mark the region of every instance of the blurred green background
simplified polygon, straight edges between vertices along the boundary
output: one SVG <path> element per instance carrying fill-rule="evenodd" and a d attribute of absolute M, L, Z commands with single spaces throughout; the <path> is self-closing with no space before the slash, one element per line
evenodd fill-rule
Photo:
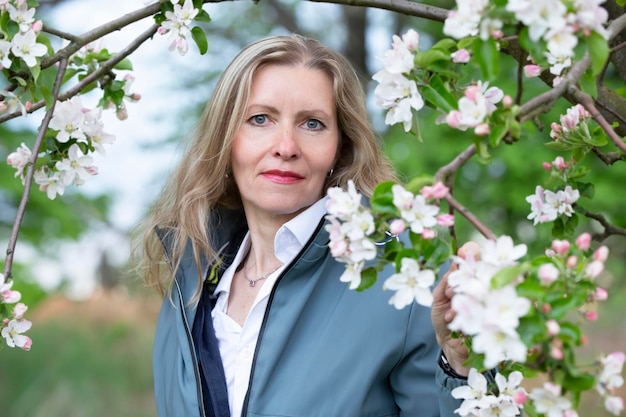
<path fill-rule="evenodd" d="M 60 258 L 67 242 L 80 242 L 87 234 L 111 229 L 126 237 L 128 229 L 117 222 L 119 195 L 108 191 L 84 193 L 75 188 L 52 202 L 36 189 L 31 193 L 29 206 L 20 235 L 20 252 L 30 252 L 30 259 L 14 264 L 15 288 L 21 291 L 30 309 L 26 315 L 34 324 L 28 335 L 34 340 L 31 352 L 5 348 L 0 351 L 0 417 L 44 417 L 155 416 L 152 387 L 151 346 L 160 299 L 126 271 L 125 261 L 113 261 L 104 246 L 99 253 L 86 252 L 82 256 L 95 258 L 97 269 L 78 271 L 83 280 L 95 282 L 94 290 L 78 300 L 67 295 L 74 276 L 65 276 L 55 288 L 45 287 L 35 278 L 43 262 Z M 403 34 L 409 27 L 420 31 L 423 50 L 441 36 L 441 24 L 379 10 L 286 0 L 269 0 L 261 2 L 229 2 L 206 6 L 214 21 L 208 24 L 209 54 L 199 57 L 192 44 L 188 57 L 180 58 L 168 52 L 166 44 L 148 44 L 141 48 L 162 49 L 160 66 L 170 73 L 168 84 L 156 94 L 167 97 L 184 96 L 184 105 L 161 108 L 158 116 L 173 126 L 144 145 L 143 151 L 175 154 L 179 141 L 191 127 L 223 66 L 242 46 L 264 35 L 293 31 L 313 36 L 346 53 L 366 81 L 381 67 L 375 58 L 390 47 L 392 34 Z M 532 136 L 494 150 L 491 164 L 470 161 L 456 177 L 455 196 L 497 234 L 509 234 L 530 247 L 531 254 L 541 252 L 551 240 L 549 223 L 533 227 L 526 217 L 530 209 L 524 198 L 548 178 L 541 164 L 561 155 L 542 145 L 550 140 L 545 127 L 570 105 L 561 100 L 550 113 L 535 120 Z M 381 143 L 404 178 L 433 173 L 471 143 L 471 135 L 434 123 L 438 115 L 426 109 L 420 113 L 423 143 L 398 127 L 389 128 L 382 123 L 383 113 L 372 106 L 372 117 L 383 139 Z M 598 306 L 600 321 L 584 327 L 590 343 L 581 349 L 585 361 L 618 350 L 626 350 L 626 332 L 622 323 L 625 302 L 626 247 L 623 236 L 604 240 L 611 249 L 611 258 L 601 282 L 609 291 L 609 300 Z M 605 214 L 613 224 L 626 229 L 626 199 L 623 195 L 624 162 L 607 167 L 591 156 L 584 161 L 593 169 L 587 180 L 596 184 L 595 196 L 583 203 L 589 210 Z M 23 186 L 13 176 L 13 169 L 0 162 L 0 244 L 8 238 Z M 43 0 L 38 17 L 57 16 L 53 26 L 70 31 L 70 25 L 88 22 L 87 14 L 74 14 L 78 5 L 94 9 L 103 5 L 97 0 Z M 0 161 L 22 142 L 33 143 L 34 127 L 6 124 L 0 126 Z M 150 169 L 153 179 L 140 197 L 152 200 L 168 168 L 155 160 L 151 167 L 137 166 L 137 170 Z M 597 396 L 584 396 L 580 416 L 607 416 Z M 504 62 L 498 85 L 508 91 L 515 91 L 514 63 Z M 458 233 L 461 241 L 476 237 L 467 222 L 457 216 Z M 537 79 L 525 89 L 524 100 L 539 94 L 547 88 Z M 154 123 L 140 109 L 150 101 L 140 103 L 130 110 L 130 119 L 143 117 L 144 123 Z M 131 6 L 123 0 L 106 2 L 114 10 L 141 8 L 143 1 Z M 577 232 L 600 230 L 595 222 L 582 222 Z M 137 78 L 150 73 L 150 66 L 135 62 Z M 439 7 L 453 7 L 453 1 L 430 1 Z M 136 134 L 130 129 L 119 141 L 132 141 Z M 128 182 L 134 181 L 136 171 L 123 172 Z M 607 77 L 619 85 L 621 81 L 609 70 Z M 371 96 L 374 86 L 371 82 L 364 82 Z M 72 269 L 71 261 L 63 260 L 65 269 Z"/>

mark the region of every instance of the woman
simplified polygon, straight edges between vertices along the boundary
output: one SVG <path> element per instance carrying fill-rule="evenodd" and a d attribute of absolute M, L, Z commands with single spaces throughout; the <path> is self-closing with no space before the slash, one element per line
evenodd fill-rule
<path fill-rule="evenodd" d="M 143 257 L 147 282 L 154 284 L 166 295 L 158 321 L 153 358 L 156 400 L 159 416 L 317 416 L 321 417 L 378 416 L 452 416 L 459 403 L 450 396 L 450 389 L 464 383 L 466 351 L 445 329 L 451 314 L 444 284 L 437 287 L 432 311 L 416 305 L 399 311 L 389 305 L 380 285 L 393 271 L 383 270 L 376 286 L 359 294 L 338 280 L 345 267 L 330 256 L 324 218 L 326 189 L 352 181 L 368 197 L 378 182 L 395 179 L 394 172 L 379 148 L 367 114 L 364 93 L 355 72 L 345 58 L 316 41 L 295 35 L 265 38 L 244 48 L 224 72 L 206 106 L 194 139 L 142 227 Z M 451 362 L 440 362 L 442 349 Z"/>

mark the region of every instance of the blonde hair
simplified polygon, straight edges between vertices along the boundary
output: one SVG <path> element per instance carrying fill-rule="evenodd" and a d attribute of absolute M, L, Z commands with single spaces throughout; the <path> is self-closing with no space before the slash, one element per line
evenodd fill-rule
<path fill-rule="evenodd" d="M 186 246 L 190 244 L 199 273 L 197 299 L 204 278 L 200 260 L 204 259 L 210 263 L 218 262 L 217 254 L 207 227 L 211 212 L 221 206 L 232 209 L 242 209 L 240 197 L 232 175 L 228 176 L 233 139 L 243 121 L 254 75 L 261 67 L 269 65 L 304 66 L 308 68 L 322 70 L 332 80 L 335 98 L 340 139 L 337 161 L 325 187 L 340 186 L 345 187 L 350 178 L 356 186 L 368 198 L 378 182 L 395 179 L 393 168 L 382 152 L 369 119 L 364 92 L 360 81 L 352 66 L 345 57 L 315 40 L 296 35 L 265 37 L 244 48 L 233 60 L 222 74 L 204 110 L 191 142 L 147 217 L 135 230 L 133 260 L 148 284 L 156 286 L 162 295 L 170 288 Z M 154 233 L 157 229 L 170 231 L 173 245 L 167 261 L 160 238 Z"/>

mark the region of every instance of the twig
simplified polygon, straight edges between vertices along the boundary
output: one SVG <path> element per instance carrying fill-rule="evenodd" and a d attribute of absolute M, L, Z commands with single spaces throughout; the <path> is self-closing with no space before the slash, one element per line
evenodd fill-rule
<path fill-rule="evenodd" d="M 119 52 L 101 65 L 98 69 L 87 76 L 73 87 L 59 96 L 58 99 L 62 101 L 79 93 L 84 88 L 91 83 L 97 80 L 103 75 L 110 71 L 111 69 L 125 58 L 131 54 L 144 42 L 154 35 L 158 29 L 158 25 L 155 24 L 145 31 L 129 44 L 126 48 Z M 0 123 L 21 116 L 21 111 L 16 111 L 12 113 L 0 116 Z M 32 105 L 28 112 L 31 113 L 45 106 L 45 101 L 41 100 Z"/>
<path fill-rule="evenodd" d="M 340 4 L 352 6 L 367 7 L 382 9 L 413 16 L 420 17 L 436 21 L 444 22 L 448 15 L 449 10 L 406 0 L 321 0 L 311 0 L 309 1 L 316 2 Z"/>
<path fill-rule="evenodd" d="M 450 183 L 449 179 L 470 159 L 475 155 L 476 151 L 476 146 L 472 144 L 458 155 L 450 162 L 444 166 L 440 167 L 435 175 L 435 179 L 442 182 L 450 188 Z"/>
<path fill-rule="evenodd" d="M 58 37 L 64 39 L 68 40 L 72 42 L 80 42 L 80 37 L 60 30 L 55 29 L 46 25 L 43 25 L 42 31 Z"/>
<path fill-rule="evenodd" d="M 488 239 L 492 240 L 496 240 L 496 238 L 492 231 L 481 222 L 477 218 L 476 216 L 465 207 L 458 202 L 452 195 L 448 193 L 445 198 L 449 205 L 452 207 L 467 219 L 482 235 Z"/>
<path fill-rule="evenodd" d="M 574 85 L 569 85 L 568 93 L 586 108 L 594 119 L 602 128 L 613 142 L 622 152 L 626 153 L 626 144 L 616 132 L 600 112 L 596 108 L 593 98 L 579 89 Z"/>
<path fill-rule="evenodd" d="M 601 241 L 611 235 L 622 235 L 626 236 L 626 229 L 611 225 L 603 214 L 594 213 L 584 209 L 580 209 L 581 213 L 585 216 L 589 218 L 593 219 L 599 222 L 605 229 L 604 233 L 600 234 L 598 233 L 594 234 L 594 238 Z"/>
<path fill-rule="evenodd" d="M 625 159 L 626 155 L 620 154 L 616 152 L 610 152 L 606 154 L 602 153 L 597 147 L 593 147 L 591 150 L 602 162 L 609 166 L 621 160 Z"/>
<path fill-rule="evenodd" d="M 36 160 L 54 111 L 56 99 L 47 111 L 38 132 L 36 140 L 34 145 L 24 181 L 24 189 L 22 196 L 16 215 L 6 253 L 7 254 L 3 272 L 6 280 L 11 279 L 11 271 L 14 253 L 20 229 L 25 213 L 28 204 L 30 191 L 32 186 Z M 68 63 L 67 58 L 63 58 L 60 62 L 59 67 L 53 88 L 53 97 L 58 97 Z"/>

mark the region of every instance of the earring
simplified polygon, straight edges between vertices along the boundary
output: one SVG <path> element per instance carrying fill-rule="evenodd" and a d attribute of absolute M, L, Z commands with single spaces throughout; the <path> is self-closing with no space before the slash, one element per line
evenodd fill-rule
<path fill-rule="evenodd" d="M 328 173 L 328 177 L 332 177 L 333 173 L 334 173 L 334 169 L 332 168 L 331 168 Z"/>
<path fill-rule="evenodd" d="M 225 173 L 224 176 L 225 179 L 228 179 L 229 178 L 229 174 L 227 173 Z"/>

